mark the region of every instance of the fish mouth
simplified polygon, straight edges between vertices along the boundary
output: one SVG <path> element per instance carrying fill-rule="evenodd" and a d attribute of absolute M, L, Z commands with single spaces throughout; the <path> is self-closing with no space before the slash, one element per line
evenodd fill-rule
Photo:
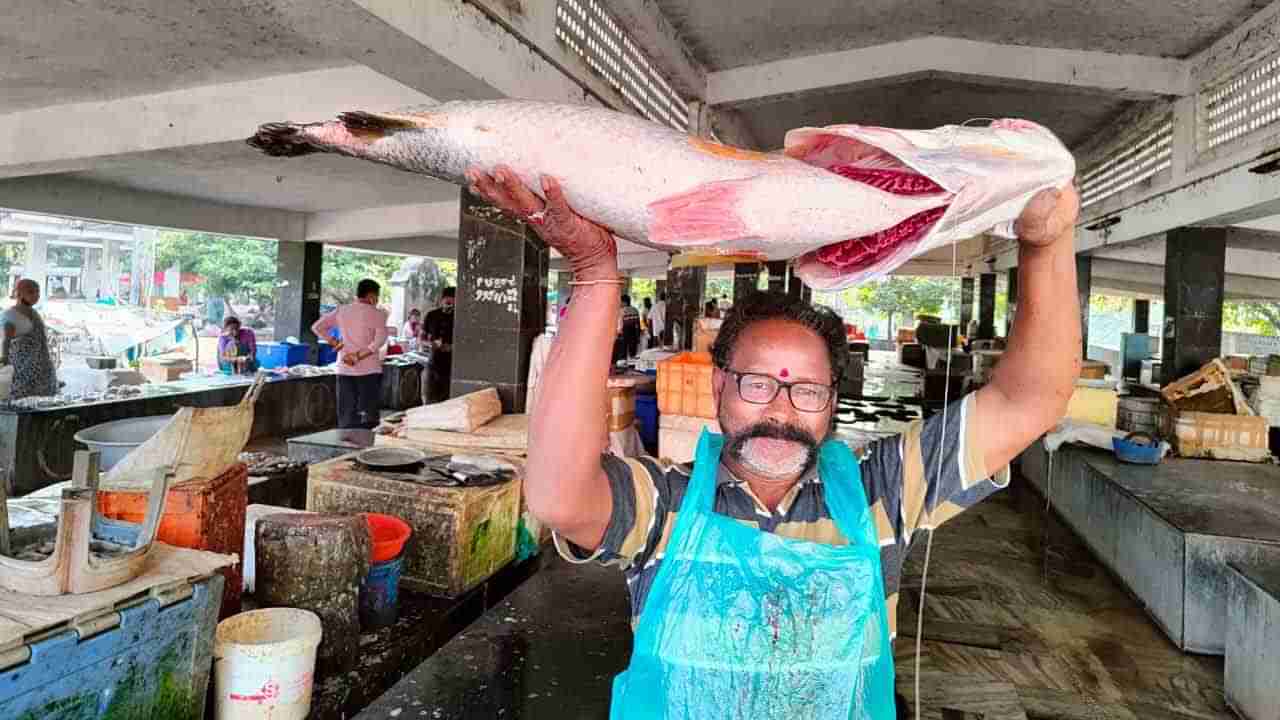
<path fill-rule="evenodd" d="M 801 262 L 814 262 L 838 275 L 847 276 L 869 268 L 892 255 L 908 252 L 926 236 L 945 215 L 950 205 L 927 209 L 909 217 L 895 225 L 871 234 L 827 245 L 802 256 Z M 903 165 L 899 167 L 885 167 L 882 155 L 875 167 L 852 163 L 833 165 L 827 168 L 831 172 L 889 193 L 902 196 L 941 194 L 949 192 L 930 178 Z"/>

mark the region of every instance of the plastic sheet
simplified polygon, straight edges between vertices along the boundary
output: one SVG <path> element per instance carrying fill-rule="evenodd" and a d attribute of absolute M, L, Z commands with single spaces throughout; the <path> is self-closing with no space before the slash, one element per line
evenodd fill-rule
<path fill-rule="evenodd" d="M 828 442 L 821 448 L 820 469 L 827 501 L 837 525 L 851 544 L 838 546 L 794 540 L 755 529 L 713 512 L 717 469 L 723 437 L 704 432 L 699 444 L 694 474 L 675 523 L 670 543 L 639 620 L 631 664 L 615 681 L 611 715 L 615 720 L 749 718 L 756 720 L 804 718 L 854 718 L 860 720 L 890 720 L 895 717 L 893 656 L 888 633 L 878 544 L 855 458 L 840 442 Z"/>

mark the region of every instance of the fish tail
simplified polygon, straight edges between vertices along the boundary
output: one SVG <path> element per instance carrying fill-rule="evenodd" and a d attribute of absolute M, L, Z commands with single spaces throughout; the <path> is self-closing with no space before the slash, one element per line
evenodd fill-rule
<path fill-rule="evenodd" d="M 322 152 L 304 130 L 312 124 L 274 122 L 261 125 L 256 133 L 246 140 L 247 144 L 270 156 L 283 157 L 293 157 Z"/>

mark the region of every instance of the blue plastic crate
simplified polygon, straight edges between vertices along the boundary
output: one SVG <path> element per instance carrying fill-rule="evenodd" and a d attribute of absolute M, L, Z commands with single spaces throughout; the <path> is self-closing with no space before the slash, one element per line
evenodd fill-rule
<path fill-rule="evenodd" d="M 326 366 L 332 364 L 337 361 L 338 352 L 332 345 L 320 344 L 318 347 L 318 359 L 317 364 L 320 366 Z"/>
<path fill-rule="evenodd" d="M 658 441 L 659 427 L 658 417 L 659 413 L 656 394 L 637 394 L 635 404 L 635 413 L 638 421 L 641 440 L 647 447 L 656 447 Z"/>
<path fill-rule="evenodd" d="M 256 357 L 261 368 L 268 368 L 289 367 L 306 363 L 309 355 L 309 345 L 272 342 L 264 342 L 257 345 Z"/>
<path fill-rule="evenodd" d="M 0 718 L 19 720 L 52 720 L 130 718 L 198 720 L 203 714 L 212 661 L 212 648 L 225 577 L 217 573 L 160 596 L 143 595 L 137 600 L 120 604 L 105 616 L 118 621 L 118 625 L 81 639 L 78 630 L 69 627 L 40 636 L 28 644 L 0 654 Z"/>

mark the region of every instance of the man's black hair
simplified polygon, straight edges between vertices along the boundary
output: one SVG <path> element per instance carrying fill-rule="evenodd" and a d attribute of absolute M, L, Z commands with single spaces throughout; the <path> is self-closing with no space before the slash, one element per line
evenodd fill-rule
<path fill-rule="evenodd" d="M 737 339 L 746 328 L 755 323 L 770 320 L 783 320 L 798 324 L 816 333 L 826 343 L 833 375 L 833 383 L 839 382 L 848 354 L 848 347 L 843 320 L 832 309 L 814 305 L 781 292 L 761 292 L 757 291 L 736 302 L 728 312 L 721 325 L 717 338 L 710 348 L 715 364 L 722 369 L 728 369 Z"/>
<path fill-rule="evenodd" d="M 380 284 L 371 279 L 366 278 L 359 282 L 356 289 L 356 298 L 364 298 L 371 294 L 380 295 Z"/>
<path fill-rule="evenodd" d="M 658 294 L 658 299 L 661 301 L 665 302 L 667 299 L 667 295 L 665 291 Z"/>
<path fill-rule="evenodd" d="M 242 327 L 242 323 L 237 317 L 233 316 L 229 316 L 224 319 L 224 328 L 229 325 L 234 324 L 238 327 Z"/>
<path fill-rule="evenodd" d="M 646 307 L 651 307 L 652 303 L 651 298 L 647 297 L 643 299 L 643 305 Z"/>
<path fill-rule="evenodd" d="M 623 305 L 631 305 L 631 298 L 629 294 L 623 294 L 621 297 L 621 301 Z"/>
<path fill-rule="evenodd" d="M 442 294 L 442 298 L 456 298 L 456 287 L 449 286 L 443 289 Z"/>

